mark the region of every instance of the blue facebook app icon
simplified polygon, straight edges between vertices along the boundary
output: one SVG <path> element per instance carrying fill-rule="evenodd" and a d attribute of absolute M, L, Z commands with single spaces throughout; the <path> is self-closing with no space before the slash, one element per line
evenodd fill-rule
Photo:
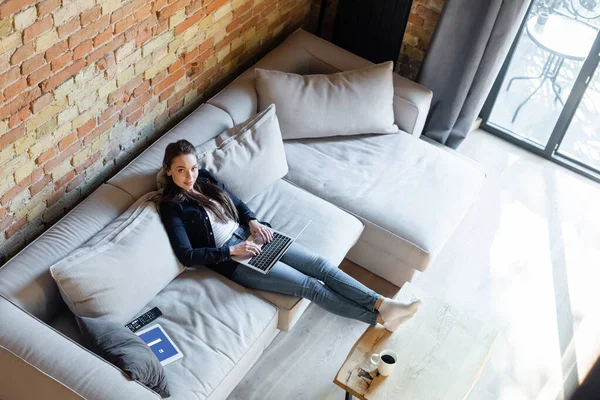
<path fill-rule="evenodd" d="M 147 344 L 161 363 L 166 360 L 181 353 L 178 350 L 164 332 L 159 325 L 156 325 L 143 332 L 139 333 L 139 337 Z"/>

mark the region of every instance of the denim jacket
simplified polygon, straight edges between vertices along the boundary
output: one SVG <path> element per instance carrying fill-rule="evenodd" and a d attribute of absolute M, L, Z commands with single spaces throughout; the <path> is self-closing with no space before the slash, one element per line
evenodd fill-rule
<path fill-rule="evenodd" d="M 159 207 L 161 218 L 176 256 L 183 265 L 188 266 L 203 265 L 224 275 L 230 277 L 236 268 L 238 264 L 231 259 L 230 251 L 228 246 L 216 248 L 212 227 L 206 211 L 199 203 L 186 199 L 182 203 L 172 202 L 161 203 Z M 239 214 L 240 224 L 247 225 L 250 220 L 257 219 L 249 207 L 232 193 L 206 169 L 200 169 L 197 179 L 213 183 L 225 191 L 231 198 Z"/>

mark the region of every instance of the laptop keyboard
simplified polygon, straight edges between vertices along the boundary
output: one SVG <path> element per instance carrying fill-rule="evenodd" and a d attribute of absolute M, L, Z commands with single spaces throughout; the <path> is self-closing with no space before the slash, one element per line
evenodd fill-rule
<path fill-rule="evenodd" d="M 264 271 L 270 266 L 273 260 L 281 250 L 283 248 L 293 240 L 288 237 L 282 235 L 276 232 L 272 232 L 273 234 L 273 240 L 270 242 L 263 245 L 261 253 L 253 257 L 247 262 L 251 265 Z"/>

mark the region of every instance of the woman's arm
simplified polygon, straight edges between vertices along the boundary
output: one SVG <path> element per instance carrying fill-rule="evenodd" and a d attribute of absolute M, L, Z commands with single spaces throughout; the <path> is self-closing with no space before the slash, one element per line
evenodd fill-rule
<path fill-rule="evenodd" d="M 213 176 L 209 171 L 205 169 L 200 169 L 199 173 L 210 180 L 214 184 L 224 190 L 231 198 L 238 211 L 240 222 L 247 224 L 251 220 L 255 220 L 257 219 L 255 215 L 246 204 L 226 188 L 224 184 Z"/>
<path fill-rule="evenodd" d="M 230 250 L 228 246 L 224 246 L 220 248 L 194 248 L 192 247 L 176 204 L 168 203 L 162 203 L 159 207 L 162 222 L 166 230 L 172 247 L 177 257 L 182 264 L 186 266 L 203 265 L 223 262 L 231 260 Z"/>

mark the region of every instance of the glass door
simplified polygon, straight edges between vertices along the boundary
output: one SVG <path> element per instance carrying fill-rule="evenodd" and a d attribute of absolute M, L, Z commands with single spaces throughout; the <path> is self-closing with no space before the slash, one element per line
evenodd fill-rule
<path fill-rule="evenodd" d="M 557 149 L 557 154 L 573 162 L 592 169 L 596 172 L 600 173 L 600 71 L 597 69 L 590 81 L 564 136 Z"/>
<path fill-rule="evenodd" d="M 600 49 L 600 0 L 533 0 L 515 41 L 481 113 L 483 128 L 573 169 L 587 169 L 586 174 L 600 180 L 600 127 L 600 76 L 594 73 L 598 64 Z"/>

